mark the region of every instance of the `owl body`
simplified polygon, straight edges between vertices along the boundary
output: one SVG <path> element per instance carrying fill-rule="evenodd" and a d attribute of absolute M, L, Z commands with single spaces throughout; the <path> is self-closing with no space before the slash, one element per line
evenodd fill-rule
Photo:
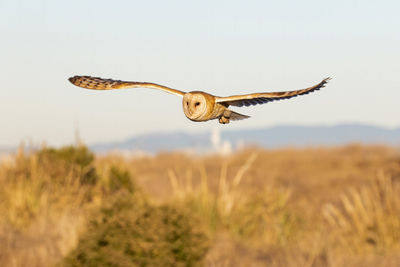
<path fill-rule="evenodd" d="M 125 88 L 144 87 L 161 90 L 169 93 L 175 95 L 182 97 L 182 105 L 185 116 L 191 121 L 200 122 L 216 119 L 222 124 L 228 123 L 232 120 L 240 120 L 249 118 L 249 116 L 237 113 L 227 108 L 233 106 L 240 107 L 267 103 L 272 101 L 286 99 L 310 93 L 320 89 L 331 79 L 329 78 L 324 79 L 320 83 L 308 88 L 293 91 L 257 93 L 241 95 L 236 95 L 225 97 L 218 97 L 202 91 L 197 91 L 185 92 L 154 83 L 144 82 L 133 82 L 100 78 L 88 76 L 75 76 L 68 79 L 72 84 L 88 89 L 100 90 L 121 89 Z"/>
<path fill-rule="evenodd" d="M 191 120 L 197 122 L 210 120 L 218 118 L 222 115 L 226 108 L 226 107 L 221 104 L 215 102 L 215 96 L 204 92 L 198 91 L 193 91 L 187 93 L 183 95 L 182 104 L 183 110 L 186 117 Z"/>

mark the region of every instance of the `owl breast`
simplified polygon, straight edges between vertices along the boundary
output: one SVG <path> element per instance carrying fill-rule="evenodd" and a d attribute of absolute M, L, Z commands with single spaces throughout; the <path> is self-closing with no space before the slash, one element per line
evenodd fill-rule
<path fill-rule="evenodd" d="M 184 113 L 186 117 L 193 121 L 205 121 L 213 119 L 213 114 L 215 103 L 215 98 L 211 95 L 201 92 L 189 92 L 184 95 L 182 103 Z"/>

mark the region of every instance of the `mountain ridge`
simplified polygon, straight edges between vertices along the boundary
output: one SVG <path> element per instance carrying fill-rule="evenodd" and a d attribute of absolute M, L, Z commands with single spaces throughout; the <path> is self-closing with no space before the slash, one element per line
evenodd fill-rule
<path fill-rule="evenodd" d="M 352 143 L 371 144 L 380 144 L 394 146 L 400 146 L 400 128 L 390 129 L 382 127 L 364 124 L 339 124 L 330 126 L 318 126 L 282 125 L 254 129 L 238 130 L 217 130 L 220 128 L 215 128 L 212 132 L 192 133 L 186 133 L 181 131 L 162 133 L 153 133 L 138 135 L 119 142 L 112 142 L 98 143 L 88 146 L 96 152 L 105 152 L 113 150 L 136 151 L 140 151 L 152 153 L 157 153 L 163 151 L 190 150 L 191 151 L 203 152 L 217 149 L 223 146 L 236 149 L 251 145 L 266 148 L 276 148 L 292 146 L 298 147 L 327 145 L 328 146 L 343 145 Z"/>

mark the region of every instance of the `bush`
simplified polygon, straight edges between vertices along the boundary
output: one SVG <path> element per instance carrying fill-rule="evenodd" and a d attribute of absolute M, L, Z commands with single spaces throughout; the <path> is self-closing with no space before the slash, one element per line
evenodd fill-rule
<path fill-rule="evenodd" d="M 93 185 L 97 183 L 98 178 L 96 170 L 93 166 L 94 155 L 87 147 L 83 146 L 76 147 L 74 146 L 67 146 L 58 149 L 52 148 L 44 148 L 38 152 L 39 159 L 42 163 L 46 162 L 53 166 L 59 164 L 64 164 L 69 169 L 75 169 L 80 172 L 80 184 L 86 184 Z M 57 172 L 52 176 L 58 177 Z"/>
<path fill-rule="evenodd" d="M 91 223 L 87 232 L 81 239 L 77 247 L 63 262 L 63 266 L 195 266 L 200 264 L 209 246 L 209 239 L 196 219 L 189 212 L 167 205 L 159 206 L 152 206 L 146 203 L 140 198 L 126 194 L 114 201 L 101 211 Z"/>
<path fill-rule="evenodd" d="M 120 170 L 118 167 L 112 166 L 109 172 L 109 189 L 113 192 L 123 189 L 127 190 L 128 192 L 132 193 L 137 189 L 133 182 L 132 183 L 133 180 L 129 172 L 125 170 Z"/>

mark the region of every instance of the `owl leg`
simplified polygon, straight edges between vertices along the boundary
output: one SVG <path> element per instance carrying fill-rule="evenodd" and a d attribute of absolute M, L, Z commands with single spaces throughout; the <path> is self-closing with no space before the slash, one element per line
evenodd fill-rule
<path fill-rule="evenodd" d="M 229 118 L 222 116 L 220 117 L 219 118 L 219 123 L 224 124 L 228 124 L 230 122 Z"/>
<path fill-rule="evenodd" d="M 221 116 L 219 118 L 219 123 L 223 124 L 227 124 L 231 121 L 229 120 L 241 120 L 251 117 L 246 115 L 245 115 L 237 113 L 237 112 L 232 111 L 228 109 L 225 109 Z"/>

